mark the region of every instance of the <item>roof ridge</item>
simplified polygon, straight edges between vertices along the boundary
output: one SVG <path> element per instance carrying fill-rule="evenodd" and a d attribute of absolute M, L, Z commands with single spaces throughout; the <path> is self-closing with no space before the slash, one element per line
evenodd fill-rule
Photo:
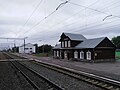
<path fill-rule="evenodd" d="M 63 32 L 65 35 L 65 33 L 68 34 L 77 34 L 75 33 L 71 33 Z M 76 35 L 81 35 L 84 36 L 82 34 L 78 34 Z"/>
<path fill-rule="evenodd" d="M 98 39 L 102 39 L 103 38 L 103 39 L 107 37 L 99 37 L 97 38 L 85 39 L 88 40 Z"/>
<path fill-rule="evenodd" d="M 76 46 L 74 47 L 79 48 L 77 47 L 82 48 L 95 48 L 100 42 L 101 44 L 101 40 L 102 41 L 107 37 L 101 37 L 99 38 L 87 39 L 82 42 Z"/>
<path fill-rule="evenodd" d="M 66 32 L 62 33 L 64 34 L 70 38 L 72 40 L 76 40 L 80 41 L 86 39 L 86 37 L 85 37 L 81 34 L 68 33 L 64 33 Z"/>

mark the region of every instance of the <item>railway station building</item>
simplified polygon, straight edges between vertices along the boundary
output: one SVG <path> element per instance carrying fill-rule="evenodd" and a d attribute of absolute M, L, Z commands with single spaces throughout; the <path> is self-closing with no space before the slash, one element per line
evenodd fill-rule
<path fill-rule="evenodd" d="M 85 61 L 87 60 L 98 61 L 96 60 L 100 61 L 104 61 L 115 60 L 115 52 L 116 48 L 114 44 L 106 37 L 95 38 L 91 39 L 86 39 L 83 35 L 79 34 L 66 33 L 62 33 L 61 37 L 60 35 L 60 41 L 59 39 L 60 44 L 56 45 L 53 49 L 53 52 L 54 58 L 67 59 L 71 59 Z"/>

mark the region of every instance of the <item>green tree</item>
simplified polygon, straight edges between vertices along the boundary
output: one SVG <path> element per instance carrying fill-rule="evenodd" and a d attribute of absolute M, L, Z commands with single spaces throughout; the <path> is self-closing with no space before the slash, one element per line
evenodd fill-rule
<path fill-rule="evenodd" d="M 44 51 L 44 53 L 48 53 L 52 52 L 52 48 L 54 48 L 50 45 L 46 44 L 38 47 L 39 53 L 43 53 Z"/>
<path fill-rule="evenodd" d="M 34 44 L 34 45 L 36 49 L 36 53 L 39 53 L 38 46 L 38 44 Z"/>
<path fill-rule="evenodd" d="M 113 36 L 112 41 L 116 46 L 117 49 L 120 49 L 120 36 L 116 36 L 118 37 L 114 37 Z"/>

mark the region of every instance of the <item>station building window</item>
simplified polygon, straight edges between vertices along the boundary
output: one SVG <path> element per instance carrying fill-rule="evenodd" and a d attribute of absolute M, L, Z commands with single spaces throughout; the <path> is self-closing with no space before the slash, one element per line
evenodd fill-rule
<path fill-rule="evenodd" d="M 62 41 L 62 47 L 64 47 L 64 41 Z"/>
<path fill-rule="evenodd" d="M 65 47 L 67 47 L 67 41 L 65 41 Z"/>
<path fill-rule="evenodd" d="M 84 59 L 84 52 L 82 50 L 80 53 L 80 59 Z"/>
<path fill-rule="evenodd" d="M 56 51 L 54 51 L 54 57 L 56 57 Z"/>
<path fill-rule="evenodd" d="M 57 51 L 57 57 L 59 57 L 59 51 Z"/>
<path fill-rule="evenodd" d="M 60 57 L 62 57 L 61 53 L 62 53 L 60 50 Z"/>
<path fill-rule="evenodd" d="M 68 47 L 71 47 L 71 41 L 68 41 Z"/>
<path fill-rule="evenodd" d="M 65 60 L 67 57 L 67 52 L 65 50 L 64 55 Z"/>
<path fill-rule="evenodd" d="M 76 50 L 74 53 L 74 58 L 78 58 L 78 52 Z"/>
<path fill-rule="evenodd" d="M 91 52 L 89 50 L 86 55 L 87 55 L 87 60 L 91 60 Z"/>

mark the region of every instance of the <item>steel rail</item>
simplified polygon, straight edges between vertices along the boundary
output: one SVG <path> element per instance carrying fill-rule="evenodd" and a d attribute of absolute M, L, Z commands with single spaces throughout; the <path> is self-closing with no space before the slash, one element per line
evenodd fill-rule
<path fill-rule="evenodd" d="M 58 66 L 60 65 L 50 64 L 45 62 L 31 61 L 38 64 L 44 67 L 57 71 L 64 74 L 68 75 L 77 79 L 83 80 L 84 81 L 93 85 L 95 85 L 102 88 L 106 90 L 112 90 L 110 89 L 115 90 L 120 90 L 120 81 L 115 80 L 108 78 L 104 77 L 89 73 L 81 71 L 77 71 L 69 68 Z"/>
<path fill-rule="evenodd" d="M 36 59 L 34 63 L 36 63 L 42 66 L 53 70 L 67 75 L 73 77 L 77 79 L 79 79 L 83 81 L 91 84 L 102 88 L 106 90 L 120 90 L 120 81 L 119 81 L 112 79 L 104 77 L 89 73 L 81 71 L 77 71 L 73 69 L 68 68 L 59 66 L 59 65 L 52 64 L 40 61 L 38 62 Z"/>
<path fill-rule="evenodd" d="M 53 82 L 42 75 L 38 73 L 38 72 L 27 66 L 17 61 L 16 62 L 18 63 L 22 66 L 29 70 L 30 71 L 35 74 L 39 77 L 43 79 L 47 82 L 52 86 L 55 88 L 57 88 L 57 90 L 66 90 L 60 86 L 59 86 Z"/>
<path fill-rule="evenodd" d="M 40 89 L 28 76 L 19 68 L 11 61 L 10 61 L 15 68 L 20 72 L 31 85 L 31 87 L 32 85 L 34 89 L 40 90 Z"/>
<path fill-rule="evenodd" d="M 40 90 L 39 86 L 38 86 L 26 75 L 15 63 L 21 64 L 20 65 L 22 66 L 33 73 L 37 76 L 42 79 L 48 83 L 49 83 L 49 85 L 55 88 L 57 89 L 55 90 L 66 90 L 60 86 L 59 86 L 45 77 L 37 72 L 35 71 L 31 68 L 27 66 L 26 66 L 23 64 L 17 61 L 17 59 L 13 61 L 9 60 L 16 69 L 23 75 L 26 79 L 35 89 Z M 7 55 L 8 57 L 15 58 L 13 56 L 7 53 L 4 53 L 4 55 Z M 15 62 L 14 64 L 13 62 L 14 62 Z M 54 89 L 53 88 L 53 90 L 54 90 Z"/>

